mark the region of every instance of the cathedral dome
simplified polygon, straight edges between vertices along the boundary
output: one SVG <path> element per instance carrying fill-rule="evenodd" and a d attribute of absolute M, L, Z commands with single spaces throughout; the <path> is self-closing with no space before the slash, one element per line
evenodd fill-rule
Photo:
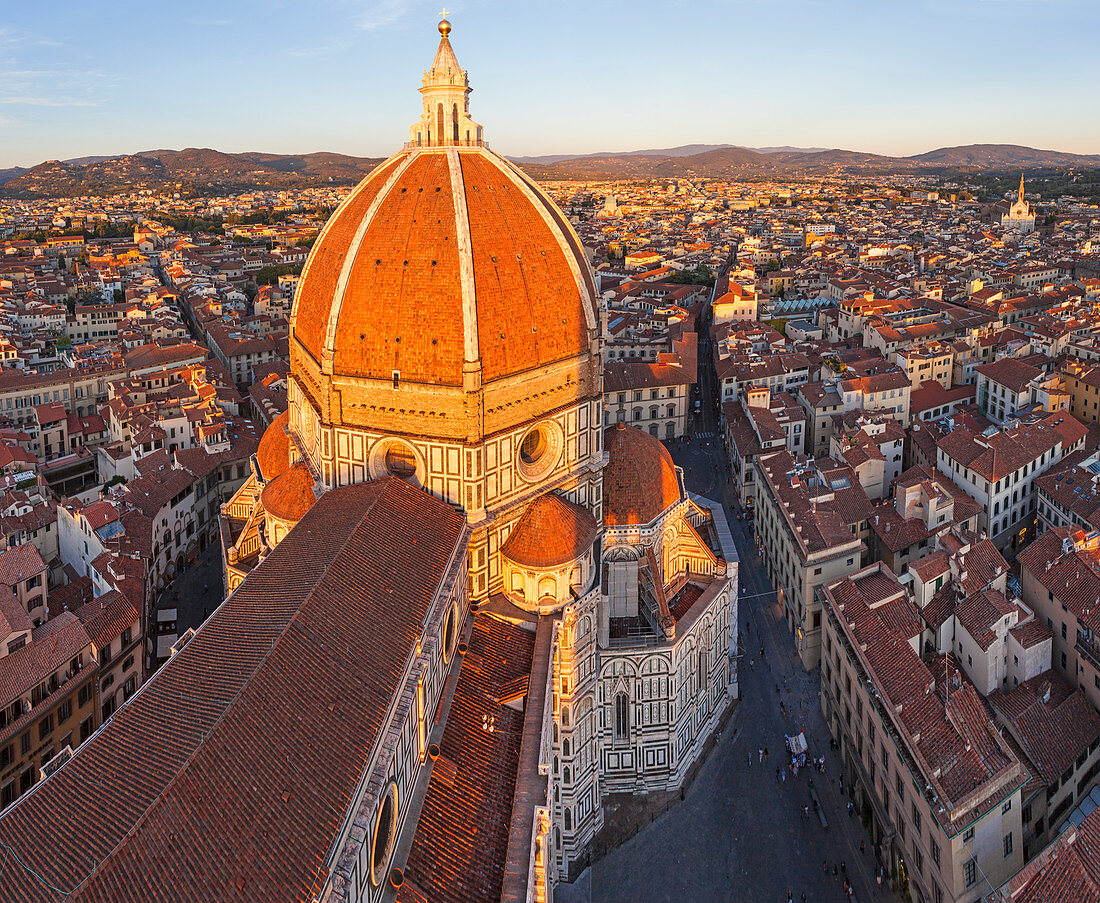
<path fill-rule="evenodd" d="M 624 423 L 620 423 L 606 432 L 605 445 L 609 458 L 603 476 L 604 522 L 609 526 L 645 525 L 649 523 L 681 499 L 679 480 L 674 463 L 669 452 L 660 440 Z"/>
<path fill-rule="evenodd" d="M 274 419 L 264 432 L 258 447 L 256 455 L 261 477 L 265 482 L 273 480 L 287 470 L 290 465 L 290 445 L 291 439 L 287 432 L 289 412 L 285 411 Z"/>
<path fill-rule="evenodd" d="M 579 239 L 548 197 L 513 165 L 482 147 L 413 147 L 396 154 L 366 177 L 329 220 L 307 261 L 297 293 L 292 325 L 294 342 L 325 371 L 337 376 L 404 381 L 462 386 L 465 365 L 480 361 L 484 383 L 588 353 L 597 317 L 594 287 Z"/>

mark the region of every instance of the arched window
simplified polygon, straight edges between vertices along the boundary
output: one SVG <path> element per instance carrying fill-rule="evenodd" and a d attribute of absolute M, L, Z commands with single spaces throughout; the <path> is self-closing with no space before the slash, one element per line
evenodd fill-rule
<path fill-rule="evenodd" d="M 624 740 L 628 738 L 629 732 L 629 715 L 628 700 L 625 693 L 621 692 L 616 694 L 614 704 L 615 709 L 614 730 L 614 736 L 616 740 Z"/>
<path fill-rule="evenodd" d="M 570 757 L 570 742 L 568 738 L 564 738 L 562 742 L 562 753 L 564 757 Z"/>
<path fill-rule="evenodd" d="M 556 596 L 556 579 L 552 576 L 544 576 L 539 581 L 538 587 L 539 597 L 550 596 Z"/>
<path fill-rule="evenodd" d="M 650 411 L 650 419 L 657 419 L 659 412 L 658 406 L 651 406 Z"/>
<path fill-rule="evenodd" d="M 457 104 L 454 103 L 452 113 L 453 139 L 455 145 L 459 144 L 459 132 L 458 111 Z"/>
<path fill-rule="evenodd" d="M 567 765 L 563 770 L 563 774 L 564 784 L 569 785 L 571 784 L 571 770 Z"/>
<path fill-rule="evenodd" d="M 442 103 L 437 104 L 437 124 L 438 144 L 441 145 L 444 143 L 445 130 L 444 119 L 444 109 Z"/>

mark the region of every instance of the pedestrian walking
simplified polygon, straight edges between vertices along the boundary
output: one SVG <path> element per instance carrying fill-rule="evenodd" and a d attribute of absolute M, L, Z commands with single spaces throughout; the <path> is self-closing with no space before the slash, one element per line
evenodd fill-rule
<path fill-rule="evenodd" d="M 754 659 L 750 658 L 750 670 L 754 670 Z"/>
<path fill-rule="evenodd" d="M 764 758 L 765 762 L 766 762 L 769 756 L 769 751 L 767 747 L 764 747 Z"/>
<path fill-rule="evenodd" d="M 764 751 L 762 747 L 758 749 L 758 759 L 761 764 L 764 760 Z"/>
<path fill-rule="evenodd" d="M 781 781 L 785 783 L 786 777 L 786 769 L 782 769 L 781 772 Z"/>
<path fill-rule="evenodd" d="M 841 863 L 841 869 L 842 873 L 846 875 L 846 864 L 843 860 Z"/>
<path fill-rule="evenodd" d="M 833 877 L 837 877 L 838 875 L 838 868 L 836 864 L 837 863 L 834 863 L 832 869 L 832 873 Z"/>
<path fill-rule="evenodd" d="M 781 779 L 781 774 L 780 769 L 777 765 L 776 770 L 776 779 L 777 783 L 779 783 Z"/>
<path fill-rule="evenodd" d="M 827 860 L 823 860 L 823 874 L 828 875 L 828 867 Z"/>
<path fill-rule="evenodd" d="M 865 852 L 865 841 L 862 837 L 861 839 L 859 848 L 861 853 Z"/>

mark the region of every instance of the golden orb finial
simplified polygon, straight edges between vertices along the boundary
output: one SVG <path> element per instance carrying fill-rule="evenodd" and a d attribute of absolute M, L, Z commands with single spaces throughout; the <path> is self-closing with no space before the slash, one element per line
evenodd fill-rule
<path fill-rule="evenodd" d="M 446 18 L 446 8 L 439 14 L 443 17 L 438 25 L 438 29 L 441 35 L 445 38 L 448 36 L 452 28 L 451 23 Z"/>

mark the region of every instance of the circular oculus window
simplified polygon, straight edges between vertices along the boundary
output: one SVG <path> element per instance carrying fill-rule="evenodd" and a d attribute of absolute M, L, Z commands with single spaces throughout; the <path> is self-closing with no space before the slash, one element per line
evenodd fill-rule
<path fill-rule="evenodd" d="M 443 649 L 445 662 L 449 663 L 454 653 L 455 644 L 457 639 L 457 612 L 456 605 L 452 604 L 447 613 L 444 624 Z"/>
<path fill-rule="evenodd" d="M 522 476 L 529 481 L 538 479 L 550 472 L 558 462 L 563 445 L 563 437 L 560 427 L 552 421 L 544 421 L 534 426 L 525 434 L 520 443 L 518 455 L 518 468 Z"/>
<path fill-rule="evenodd" d="M 408 479 L 416 475 L 417 467 L 417 459 L 411 448 L 402 444 L 394 443 L 386 450 L 384 461 L 387 472 L 402 479 Z"/>
<path fill-rule="evenodd" d="M 378 887 L 387 875 L 387 868 L 394 846 L 397 815 L 397 783 L 390 782 L 376 817 L 371 853 L 371 882 Z"/>

